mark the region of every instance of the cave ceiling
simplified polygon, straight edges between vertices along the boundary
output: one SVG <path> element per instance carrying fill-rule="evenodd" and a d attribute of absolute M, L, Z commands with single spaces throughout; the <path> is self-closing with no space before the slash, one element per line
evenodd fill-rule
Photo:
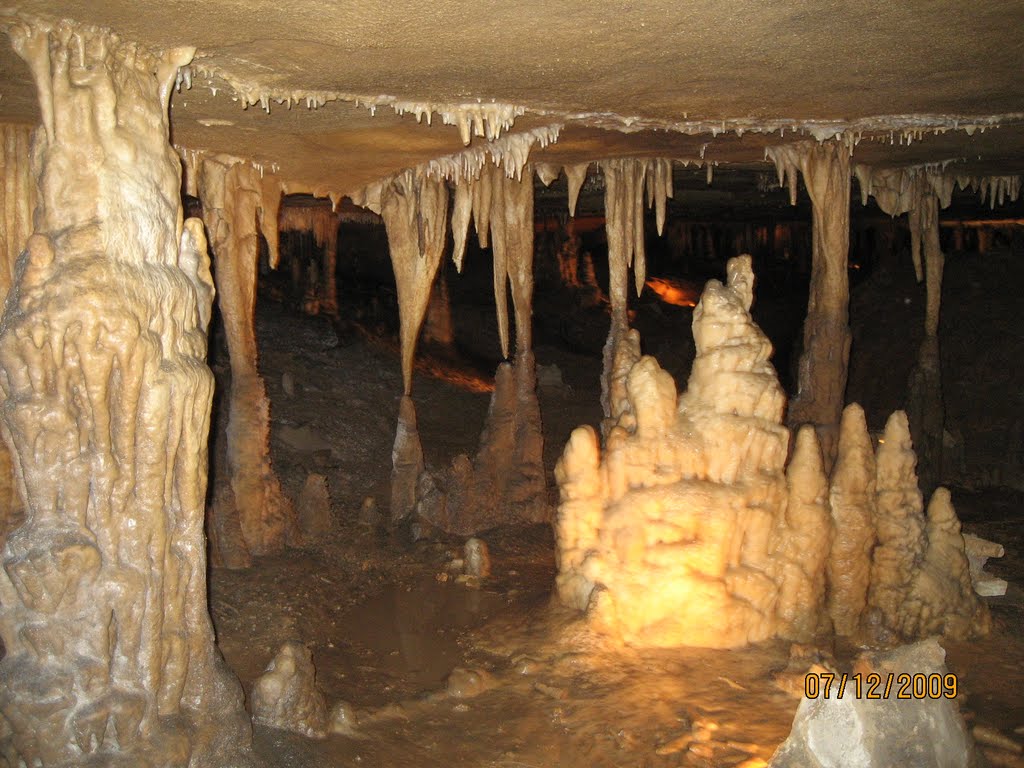
<path fill-rule="evenodd" d="M 502 135 L 559 125 L 557 141 L 533 150 L 533 161 L 567 164 L 613 156 L 657 156 L 723 165 L 765 168 L 765 145 L 844 134 L 855 140 L 854 160 L 882 166 L 946 162 L 957 175 L 1024 173 L 1024 3 L 995 0 L 920 2 L 764 2 L 704 0 L 456 2 L 452 0 L 323 3 L 310 0 L 209 0 L 204 3 L 69 0 L 28 2 L 0 8 L 0 25 L 25 16 L 102 26 L 151 48 L 196 47 L 190 82 L 171 96 L 172 141 L 181 148 L 234 154 L 273 169 L 300 188 L 346 194 L 392 173 L 467 149 L 460 126 L 443 124 L 477 110 L 505 116 Z M 4 43 L 0 52 L 0 119 L 19 123 L 39 119 L 29 69 Z M 485 145 L 487 136 L 472 136 L 468 148 Z"/>

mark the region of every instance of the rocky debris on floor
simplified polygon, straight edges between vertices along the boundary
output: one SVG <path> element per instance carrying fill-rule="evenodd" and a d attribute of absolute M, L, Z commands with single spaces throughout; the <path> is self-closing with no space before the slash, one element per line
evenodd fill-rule
<path fill-rule="evenodd" d="M 989 558 L 1000 558 L 1004 556 L 1005 552 L 1003 545 L 970 534 L 963 534 L 965 549 L 969 565 L 970 575 L 975 591 L 982 596 L 1000 596 L 1005 595 L 1008 585 L 1006 581 L 995 576 L 984 570 L 984 566 Z"/>
<path fill-rule="evenodd" d="M 323 475 L 310 472 L 298 497 L 298 525 L 303 536 L 310 538 L 316 538 L 327 534 L 331 527 L 331 501 L 326 479 Z"/>
<path fill-rule="evenodd" d="M 294 397 L 296 393 L 296 385 L 294 377 L 290 371 L 286 371 L 282 373 L 281 380 L 281 386 L 284 393 L 287 397 Z"/>
<path fill-rule="evenodd" d="M 334 734 L 352 736 L 355 732 L 357 725 L 357 720 L 354 709 L 348 702 L 340 701 L 331 707 L 328 717 L 329 721 L 329 731 Z"/>
<path fill-rule="evenodd" d="M 488 690 L 496 685 L 495 678 L 485 670 L 456 667 L 449 675 L 446 684 L 446 691 L 449 697 L 459 699 L 473 698 Z"/>
<path fill-rule="evenodd" d="M 323 738 L 327 735 L 329 722 L 326 702 L 316 683 L 311 651 L 298 641 L 287 641 L 280 649 L 262 676 L 254 683 L 251 700 L 253 721 L 258 724 L 295 732 L 311 738 Z"/>
<path fill-rule="evenodd" d="M 382 524 L 383 519 L 375 498 L 371 496 L 367 496 L 363 500 L 360 507 L 358 518 L 359 522 L 363 525 L 374 527 Z"/>
<path fill-rule="evenodd" d="M 487 544 L 479 538 L 473 537 L 466 541 L 464 548 L 464 559 L 465 573 L 470 576 L 481 578 L 487 578 L 491 572 L 491 560 Z"/>
<path fill-rule="evenodd" d="M 849 681 L 839 697 L 839 676 L 825 692 L 825 682 L 822 678 L 818 697 L 802 699 L 795 717 L 791 734 L 769 761 L 772 768 L 823 768 L 830 766 L 849 768 L 878 768 L 897 765 L 918 768 L 965 768 L 976 764 L 976 751 L 955 699 L 942 696 L 938 698 L 898 698 L 899 676 L 906 673 L 913 680 L 920 675 L 927 683 L 936 674 L 941 681 L 948 672 L 944 663 L 946 653 L 934 638 L 897 648 L 890 651 L 864 654 L 855 662 L 853 674 L 860 674 L 863 681 L 871 673 L 879 675 L 883 684 L 891 678 L 897 681 L 885 690 L 883 698 L 867 698 L 867 684 L 858 693 L 856 684 Z"/>

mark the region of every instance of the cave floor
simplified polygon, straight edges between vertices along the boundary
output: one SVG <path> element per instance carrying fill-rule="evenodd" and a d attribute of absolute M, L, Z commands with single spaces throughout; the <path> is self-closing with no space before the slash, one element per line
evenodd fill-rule
<path fill-rule="evenodd" d="M 267 766 L 486 766 L 520 768 L 547 766 L 763 766 L 789 731 L 799 699 L 784 689 L 802 691 L 802 676 L 816 649 L 797 649 L 800 660 L 791 664 L 789 643 L 767 643 L 739 651 L 688 649 L 644 652 L 611 648 L 551 599 L 554 570 L 553 537 L 548 526 L 491 531 L 481 536 L 490 546 L 494 574 L 477 585 L 458 579 L 450 562 L 461 556 L 461 539 L 412 543 L 359 509 L 371 495 L 386 508 L 393 432 L 401 381 L 396 345 L 352 331 L 340 339 L 327 319 L 302 316 L 265 301 L 258 308 L 261 365 L 272 404 L 272 457 L 286 493 L 295 499 L 309 471 L 326 475 L 332 497 L 333 529 L 323 540 L 258 560 L 246 571 L 212 570 L 211 605 L 220 648 L 247 693 L 284 640 L 299 639 L 311 647 L 319 684 L 331 705 L 342 699 L 354 708 L 358 724 L 353 734 L 316 741 L 275 729 L 255 728 L 255 750 Z M 1012 582 L 1009 595 L 991 602 L 995 629 L 983 642 L 948 644 L 947 666 L 960 677 L 965 717 L 1010 732 L 1024 724 L 1024 592 L 1020 499 L 1005 493 L 954 494 L 966 529 L 1004 543 L 1008 555 L 989 569 Z M 458 452 L 474 453 L 489 397 L 419 371 L 414 390 L 427 466 L 443 466 Z M 598 360 L 541 346 L 536 351 L 539 364 L 558 362 L 567 385 L 540 389 L 549 473 L 572 428 L 599 419 Z M 456 667 L 478 672 L 469 683 L 445 685 Z M 824 648 L 842 662 L 857 649 Z M 285 395 L 282 375 L 291 376 L 293 395 Z"/>

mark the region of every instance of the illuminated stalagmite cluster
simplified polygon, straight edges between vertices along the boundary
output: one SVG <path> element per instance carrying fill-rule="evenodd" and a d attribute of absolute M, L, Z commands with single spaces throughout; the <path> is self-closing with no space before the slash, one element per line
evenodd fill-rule
<path fill-rule="evenodd" d="M 193 51 L 182 49 L 158 57 L 102 31 L 61 25 L 18 26 L 9 32 L 16 51 L 29 64 L 37 85 L 43 124 L 35 146 L 40 197 L 35 223 L 6 306 L 0 338 L 4 432 L 19 468 L 27 505 L 25 522 L 6 539 L 0 573 L 0 630 L 7 653 L 0 663 L 0 728 L 5 760 L 12 765 L 133 765 L 220 766 L 239 762 L 230 756 L 250 739 L 239 687 L 216 652 L 206 604 L 206 562 L 203 532 L 208 431 L 213 378 L 204 361 L 213 287 L 201 221 L 182 222 L 179 161 L 168 143 L 167 101 L 178 67 L 190 61 Z"/>
<path fill-rule="evenodd" d="M 585 611 L 593 626 L 634 645 L 732 647 L 773 637 L 805 641 L 832 625 L 838 634 L 889 640 L 941 633 L 960 638 L 988 631 L 988 613 L 972 590 L 958 522 L 945 489 L 937 491 L 924 518 L 905 414 L 893 414 L 876 457 L 859 406 L 848 406 L 838 440 L 838 459 L 829 485 L 814 429 L 801 427 L 788 462 L 789 432 L 783 425 L 785 398 L 770 362 L 771 344 L 749 316 L 754 281 L 748 256 L 729 261 L 727 285 L 710 281 L 694 314 L 693 331 L 697 352 L 686 392 L 677 398 L 673 379 L 650 357 L 640 355 L 638 334 L 630 330 L 618 346 L 611 378 L 621 390 L 602 446 L 592 427 L 575 430 L 556 472 L 562 497 L 557 523 L 559 565 L 558 592 L 563 601 Z"/>

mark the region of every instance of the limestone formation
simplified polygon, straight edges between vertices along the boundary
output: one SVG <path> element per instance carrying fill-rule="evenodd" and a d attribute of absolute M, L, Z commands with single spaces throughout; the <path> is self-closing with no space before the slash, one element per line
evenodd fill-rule
<path fill-rule="evenodd" d="M 258 724 L 295 732 L 312 738 L 321 739 L 326 737 L 330 724 L 326 700 L 316 684 L 314 667 L 310 650 L 299 642 L 289 641 L 284 644 L 272 660 L 263 675 L 254 682 L 251 699 L 253 721 Z"/>
<path fill-rule="evenodd" d="M 533 176 L 531 167 L 525 165 L 523 178 L 509 176 L 496 166 L 485 166 L 476 180 L 464 179 L 457 187 L 452 229 L 467 228 L 471 214 L 482 242 L 490 243 L 494 264 L 494 287 L 503 355 L 509 356 L 507 293 L 511 284 L 515 319 L 516 356 L 513 363 L 502 363 L 496 372 L 494 389 L 476 457 L 457 456 L 449 469 L 426 481 L 416 509 L 420 517 L 447 532 L 468 535 L 503 524 L 548 522 L 550 518 L 543 462 L 543 440 L 537 391 L 536 366 L 532 348 L 533 250 Z M 461 212 L 459 207 L 468 199 L 468 212 Z M 456 242 L 464 242 L 465 234 L 456 233 Z"/>
<path fill-rule="evenodd" d="M 649 357 L 640 357 L 625 376 L 626 402 L 601 451 L 594 431 L 586 427 L 575 430 L 556 471 L 562 497 L 557 524 L 559 571 L 557 586 L 562 601 L 588 611 L 592 624 L 632 644 L 660 646 L 682 644 L 729 648 L 780 634 L 801 633 L 817 624 L 818 616 L 803 616 L 800 594 L 814 596 L 806 610 L 813 612 L 820 595 L 820 573 L 810 578 L 793 561 L 798 543 L 790 539 L 799 520 L 813 521 L 803 532 L 820 552 L 827 548 L 827 521 L 823 514 L 824 479 L 815 462 L 816 440 L 806 432 L 793 482 L 808 484 L 796 495 L 787 521 L 785 463 L 789 432 L 781 424 L 785 400 L 769 361 L 771 344 L 749 317 L 753 279 L 749 256 L 731 260 L 727 286 L 711 280 L 693 317 L 697 354 L 686 393 L 677 399 L 673 380 Z M 777 614 L 782 591 L 785 614 Z"/>
<path fill-rule="evenodd" d="M 613 409 L 614 420 L 601 447 L 594 429 L 582 427 L 574 431 L 556 471 L 562 499 L 557 518 L 558 594 L 564 603 L 586 611 L 590 625 L 633 645 L 733 647 L 775 636 L 806 642 L 833 624 L 836 633 L 882 641 L 940 634 L 959 639 L 987 632 L 988 613 L 973 593 L 959 526 L 945 490 L 935 492 L 926 528 L 905 413 L 893 414 L 876 458 L 860 406 L 852 405 L 844 411 L 831 481 L 826 480 L 816 431 L 807 425 L 799 431 L 787 464 L 788 430 L 781 424 L 786 401 L 770 363 L 771 345 L 749 316 L 754 287 L 749 256 L 729 261 L 727 285 L 709 281 L 695 311 L 693 330 L 697 352 L 686 392 L 677 398 L 673 380 L 652 358 L 640 355 L 639 336 L 632 330 L 618 346 L 612 381 L 626 393 Z"/>
<path fill-rule="evenodd" d="M 969 534 L 964 534 L 965 552 L 967 556 L 971 578 L 976 593 L 982 596 L 1001 596 L 1005 594 L 1008 584 L 1006 580 L 998 578 L 984 569 L 985 564 L 990 557 L 1003 557 L 1005 553 L 1004 547 L 1000 544 Z"/>
<path fill-rule="evenodd" d="M 472 537 L 464 544 L 464 553 L 465 571 L 467 575 L 483 579 L 491 575 L 491 560 L 487 544 L 479 538 Z"/>
<path fill-rule="evenodd" d="M 294 525 L 294 512 L 282 492 L 270 459 L 270 405 L 265 385 L 257 366 L 258 354 L 255 331 L 255 312 L 258 251 L 257 215 L 267 220 L 276 215 L 276 207 L 269 216 L 263 208 L 264 186 L 255 167 L 234 157 L 204 157 L 198 170 L 198 188 L 203 201 L 203 213 L 214 256 L 214 272 L 219 306 L 227 340 L 231 367 L 226 453 L 233 499 L 226 498 L 212 509 L 213 517 L 237 515 L 242 542 L 229 542 L 224 538 L 232 526 L 213 521 L 222 533 L 217 537 L 218 547 L 243 548 L 255 556 L 282 549 L 287 535 Z"/>
<path fill-rule="evenodd" d="M 780 186 L 788 175 L 791 203 L 796 204 L 796 174 L 799 169 L 812 202 L 813 220 L 812 272 L 807 316 L 804 326 L 803 352 L 799 364 L 798 391 L 789 408 L 788 421 L 793 425 L 808 423 L 815 425 L 823 446 L 826 471 L 830 470 L 835 458 L 839 424 L 844 402 L 851 337 L 848 322 L 849 290 L 847 264 L 849 246 L 850 182 L 850 151 L 840 142 L 806 142 L 772 148 L 768 152 L 778 167 Z"/>
<path fill-rule="evenodd" d="M 158 56 L 100 29 L 38 24 L 13 25 L 9 32 L 14 49 L 28 63 L 37 85 L 42 124 L 34 146 L 39 197 L 33 234 L 20 260 L 0 331 L 0 383 L 5 440 L 12 451 L 26 506 L 25 522 L 9 536 L 0 558 L 0 631 L 7 653 L 0 663 L 0 752 L 10 765 L 226 766 L 243 764 L 250 737 L 238 686 L 217 654 L 206 604 L 206 567 L 203 529 L 208 437 L 213 378 L 206 364 L 206 330 L 213 290 L 203 228 L 197 219 L 182 222 L 180 164 L 168 141 L 167 103 L 177 70 L 194 52 L 180 48 Z"/>
<path fill-rule="evenodd" d="M 411 396 L 413 362 L 416 343 L 428 304 L 435 276 L 442 257 L 447 233 L 447 188 L 442 181 L 428 176 L 421 170 L 406 172 L 392 179 L 382 189 L 380 196 L 381 213 L 386 226 L 399 303 L 401 350 L 404 391 L 400 406 L 393 456 L 391 518 L 393 522 L 404 520 L 413 510 L 416 500 L 416 488 L 423 470 L 422 450 L 416 426 L 415 408 Z"/>
<path fill-rule="evenodd" d="M 836 633 L 845 636 L 853 634 L 861 625 L 867 605 L 871 558 L 876 541 L 875 522 L 876 514 L 875 473 L 875 457 L 863 410 L 858 404 L 850 404 L 843 412 L 838 442 L 838 456 L 830 479 L 829 498 L 834 535 L 827 563 L 828 609 Z"/>
<path fill-rule="evenodd" d="M 310 473 L 307 477 L 297 501 L 297 514 L 298 526 L 301 533 L 307 540 L 318 540 L 330 531 L 332 521 L 331 512 L 331 501 L 326 479 L 322 474 Z"/>
<path fill-rule="evenodd" d="M 32 170 L 30 151 L 31 130 L 28 126 L 0 124 L 0 218 L 0 306 L 4 301 L 14 282 L 17 260 L 32 232 L 32 212 L 35 207 L 36 188 Z M 0 443 L 0 547 L 8 533 L 20 520 L 23 510 L 17 488 L 12 457 L 4 443 Z"/>
<path fill-rule="evenodd" d="M 315 244 L 323 251 L 322 266 L 317 272 L 316 279 L 307 283 L 307 297 L 304 303 L 304 310 L 311 315 L 321 313 L 336 317 L 338 312 L 336 276 L 338 237 L 338 218 L 333 205 L 306 206 L 289 205 L 282 208 L 279 223 L 279 232 L 311 231 Z M 269 244 L 271 235 L 265 232 Z"/>

